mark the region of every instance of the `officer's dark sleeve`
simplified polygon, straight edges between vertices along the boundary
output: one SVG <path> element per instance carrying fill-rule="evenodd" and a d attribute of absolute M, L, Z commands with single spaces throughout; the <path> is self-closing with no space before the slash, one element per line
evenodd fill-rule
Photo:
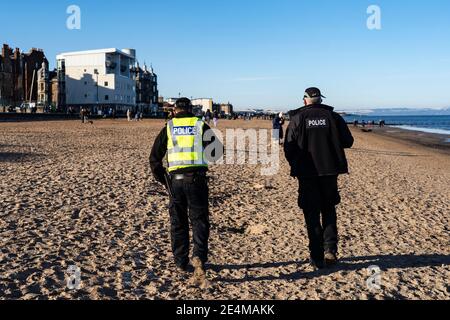
<path fill-rule="evenodd" d="M 286 132 L 286 136 L 284 144 L 284 148 L 285 156 L 291 167 L 295 165 L 297 159 L 300 152 L 299 141 L 298 132 L 299 134 L 298 125 L 298 119 L 292 118 L 289 124 Z"/>
<path fill-rule="evenodd" d="M 163 165 L 163 160 L 166 154 L 167 150 L 167 130 L 165 127 L 159 134 L 155 140 L 151 151 L 150 158 L 149 156 L 151 170 L 156 180 L 161 183 L 165 183 L 164 175 L 165 173 L 165 169 Z"/>
<path fill-rule="evenodd" d="M 343 118 L 343 117 L 338 114 L 335 114 L 335 116 L 337 128 L 339 132 L 339 139 L 342 147 L 345 148 L 349 148 L 353 147 L 354 139 L 350 131 L 346 122 Z"/>

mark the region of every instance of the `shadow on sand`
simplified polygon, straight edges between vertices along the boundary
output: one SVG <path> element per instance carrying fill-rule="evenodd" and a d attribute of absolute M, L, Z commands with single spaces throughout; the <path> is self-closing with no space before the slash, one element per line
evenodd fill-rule
<path fill-rule="evenodd" d="M 0 152 L 0 163 L 15 162 L 20 162 L 29 161 L 34 159 L 43 157 L 45 155 L 33 153 L 26 153 L 6 152 Z"/>
<path fill-rule="evenodd" d="M 376 150 L 365 149 L 357 148 L 353 148 L 348 150 L 348 151 L 352 152 L 368 154 L 383 155 L 389 156 L 408 157 L 426 157 L 426 155 L 416 154 L 405 152 L 388 151 Z"/>
<path fill-rule="evenodd" d="M 344 258 L 339 261 L 339 264 L 331 268 L 325 269 L 315 272 L 296 272 L 289 274 L 285 274 L 278 276 L 247 276 L 243 278 L 236 279 L 224 278 L 218 278 L 214 280 L 218 282 L 238 283 L 252 281 L 294 280 L 313 278 L 321 276 L 328 275 L 341 271 L 355 271 L 365 269 L 374 265 L 385 271 L 394 268 L 414 268 L 431 267 L 446 266 L 450 265 L 450 255 L 445 255 L 435 254 L 433 255 L 389 255 L 367 256 L 348 258 Z M 260 263 L 244 265 L 209 265 L 211 269 L 217 272 L 222 270 L 261 269 L 277 268 L 286 266 L 307 264 L 309 261 L 292 261 L 288 262 Z"/>

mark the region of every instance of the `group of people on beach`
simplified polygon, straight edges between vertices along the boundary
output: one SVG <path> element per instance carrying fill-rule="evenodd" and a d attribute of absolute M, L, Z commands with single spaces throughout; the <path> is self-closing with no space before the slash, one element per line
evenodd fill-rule
<path fill-rule="evenodd" d="M 203 115 L 201 119 L 209 125 L 210 125 L 211 119 L 212 119 L 215 128 L 216 127 L 217 127 L 219 119 L 219 114 L 215 111 L 216 112 L 212 112 L 208 109 Z"/>
<path fill-rule="evenodd" d="M 138 111 L 134 112 L 130 109 L 128 109 L 126 113 L 127 117 L 127 121 L 129 122 L 134 121 L 142 121 L 143 119 L 143 112 Z"/>
<path fill-rule="evenodd" d="M 359 120 L 355 120 L 353 121 L 353 125 L 354 127 L 358 127 L 360 126 L 363 128 L 369 127 L 373 127 L 377 125 L 377 124 L 374 120 L 368 121 L 363 120 L 360 122 Z M 379 120 L 378 125 L 378 127 L 382 128 L 386 126 L 386 121 L 384 120 Z"/>

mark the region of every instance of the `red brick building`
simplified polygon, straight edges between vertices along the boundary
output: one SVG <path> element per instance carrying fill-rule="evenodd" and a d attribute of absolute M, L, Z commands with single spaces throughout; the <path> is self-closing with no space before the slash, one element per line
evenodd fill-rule
<path fill-rule="evenodd" d="M 20 105 L 25 101 L 37 102 L 38 98 L 38 71 L 44 62 L 48 65 L 48 61 L 45 56 L 43 50 L 34 48 L 27 53 L 21 53 L 17 47 L 14 51 L 5 43 L 2 48 L 2 52 L 0 58 L 0 105 L 4 106 L 9 105 L 17 106 Z"/>
<path fill-rule="evenodd" d="M 23 69 L 22 67 L 23 79 L 23 85 L 25 96 L 25 100 L 29 101 L 34 102 L 38 101 L 38 72 L 41 68 L 44 62 L 48 67 L 48 61 L 45 56 L 43 50 L 34 48 L 27 53 L 21 55 L 22 57 Z"/>
<path fill-rule="evenodd" d="M 12 52 L 7 45 L 4 45 L 1 52 L 0 61 L 0 106 L 4 106 L 11 105 L 14 99 L 14 91 L 13 68 L 13 63 L 11 58 Z M 4 112 L 3 108 L 1 108 L 0 111 Z"/>

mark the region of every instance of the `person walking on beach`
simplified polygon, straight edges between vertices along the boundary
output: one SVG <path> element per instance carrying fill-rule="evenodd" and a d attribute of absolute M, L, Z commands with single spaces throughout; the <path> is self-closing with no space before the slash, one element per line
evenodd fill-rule
<path fill-rule="evenodd" d="M 318 88 L 308 88 L 304 95 L 304 107 L 291 112 L 291 120 L 286 133 L 286 139 L 284 147 L 285 155 L 291 167 L 291 176 L 299 179 L 299 196 L 298 203 L 304 214 L 308 233 L 311 264 L 316 269 L 321 269 L 326 266 L 330 266 L 338 262 L 338 236 L 336 207 L 340 202 L 341 198 L 338 189 L 338 175 L 348 173 L 348 164 L 344 149 L 352 147 L 354 140 L 344 119 L 329 106 L 322 104 L 322 94 Z"/>
<path fill-rule="evenodd" d="M 283 126 L 285 121 L 284 120 L 283 113 L 279 113 L 281 114 L 276 115 L 273 121 L 274 139 L 277 140 L 280 145 L 282 145 L 282 142 L 284 137 L 284 133 Z"/>
<path fill-rule="evenodd" d="M 208 125 L 210 124 L 211 119 L 212 115 L 210 110 L 208 109 L 205 114 L 205 120 Z"/>
<path fill-rule="evenodd" d="M 214 126 L 216 129 L 218 124 L 219 118 L 218 113 L 216 112 L 214 112 L 213 121 Z"/>
<path fill-rule="evenodd" d="M 80 114 L 82 124 L 84 124 L 87 116 L 87 110 L 83 107 L 81 107 Z"/>
<path fill-rule="evenodd" d="M 208 186 L 206 174 L 208 170 L 207 160 L 203 150 L 209 143 L 203 141 L 204 134 L 211 129 L 206 123 L 193 115 L 191 101 L 187 98 L 181 98 L 176 101 L 173 119 L 169 120 L 166 126 L 156 138 L 150 156 L 150 166 L 155 179 L 167 187 L 170 195 L 170 213 L 172 250 L 176 265 L 181 272 L 189 272 L 189 219 L 192 226 L 194 248 L 191 263 L 195 267 L 194 280 L 200 285 L 206 281 L 205 263 L 208 259 L 208 245 L 210 230 L 208 200 Z M 163 159 L 167 152 L 168 170 L 163 167 Z"/>

